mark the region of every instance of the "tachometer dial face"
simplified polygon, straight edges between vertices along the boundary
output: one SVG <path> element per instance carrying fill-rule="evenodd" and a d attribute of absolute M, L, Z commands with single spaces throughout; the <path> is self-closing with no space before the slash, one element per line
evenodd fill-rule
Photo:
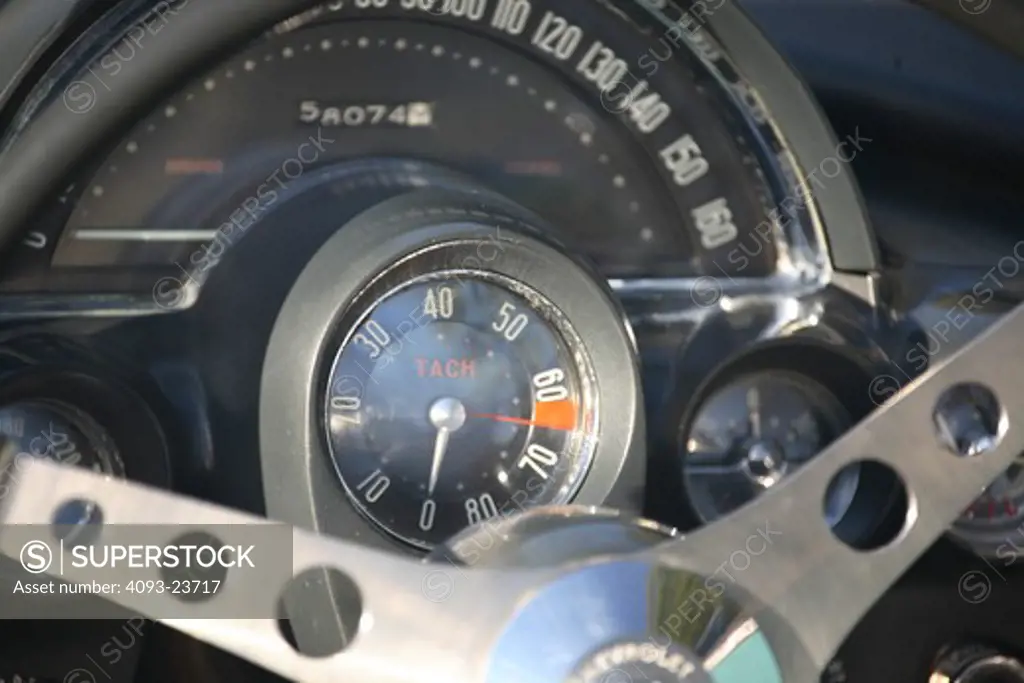
<path fill-rule="evenodd" d="M 162 275 L 195 279 L 302 182 L 311 169 L 370 157 L 425 162 L 463 173 L 545 217 L 569 248 L 586 253 L 608 277 L 737 273 L 753 278 L 774 272 L 777 255 L 766 214 L 785 190 L 784 151 L 764 142 L 774 134 L 763 112 L 750 109 L 756 101 L 706 31 L 664 30 L 639 6 L 544 0 L 482 0 L 452 4 L 393 1 L 377 3 L 336 2 L 307 17 L 292 21 L 187 86 L 129 132 L 97 167 L 90 181 L 77 183 L 63 201 L 74 208 L 64 230 L 34 238 L 37 249 L 56 248 L 52 263 L 69 279 L 86 267 L 107 269 L 112 290 L 137 284 L 148 294 Z M 392 183 L 394 179 L 369 177 L 359 182 Z"/>
<path fill-rule="evenodd" d="M 521 284 L 481 273 L 450 273 L 425 276 L 388 293 L 365 312 L 343 344 L 332 371 L 325 408 L 329 443 L 335 467 L 353 503 L 386 532 L 417 547 L 429 548 L 474 523 L 538 505 L 568 502 L 585 476 L 593 447 L 595 400 L 589 388 L 587 359 L 566 334 L 568 322 L 549 304 Z"/>

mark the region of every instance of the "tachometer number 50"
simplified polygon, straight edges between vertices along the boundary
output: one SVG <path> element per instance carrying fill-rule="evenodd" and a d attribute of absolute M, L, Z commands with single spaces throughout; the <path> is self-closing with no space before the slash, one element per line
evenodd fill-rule
<path fill-rule="evenodd" d="M 528 317 L 523 313 L 516 314 L 516 308 L 512 303 L 505 302 L 502 305 L 498 315 L 499 319 L 493 323 L 492 327 L 496 332 L 500 333 L 509 341 L 516 341 L 529 324 Z"/>

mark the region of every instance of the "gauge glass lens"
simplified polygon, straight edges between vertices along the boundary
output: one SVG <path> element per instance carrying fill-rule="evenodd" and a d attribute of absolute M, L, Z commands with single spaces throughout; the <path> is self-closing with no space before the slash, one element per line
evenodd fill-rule
<path fill-rule="evenodd" d="M 0 499 L 19 477 L 22 468 L 30 459 L 45 459 L 64 465 L 80 467 L 102 474 L 124 476 L 124 467 L 112 441 L 103 429 L 86 413 L 62 402 L 44 399 L 20 401 L 0 408 L 0 470 L 6 474 L 0 484 Z M 61 508 L 55 523 L 73 525 L 85 523 L 95 514 L 95 504 L 82 501 L 72 501 Z"/>
<path fill-rule="evenodd" d="M 980 496 L 960 515 L 951 528 L 951 537 L 967 545 L 984 557 L 1014 561 L 1024 546 L 1024 459 L 1019 458 L 986 488 Z M 995 446 L 1002 428 L 1000 421 L 1001 410 L 994 395 L 983 387 L 968 382 L 947 393 L 937 405 L 934 417 L 939 438 L 951 452 L 966 456 L 983 454 Z"/>
<path fill-rule="evenodd" d="M 11 467 L 15 473 L 22 458 L 43 458 L 62 464 L 86 468 L 98 473 L 121 474 L 122 467 L 120 460 L 102 429 L 82 412 L 69 406 L 51 401 L 24 401 L 0 408 L 0 463 Z"/>
<path fill-rule="evenodd" d="M 716 391 L 699 407 L 684 443 L 683 476 L 691 504 L 703 523 L 711 522 L 749 502 L 806 463 L 842 433 L 851 424 L 838 407 L 832 407 L 835 401 L 822 400 L 823 390 L 783 373 L 762 373 L 737 380 Z M 831 527 L 837 525 L 849 511 L 857 493 L 860 477 L 858 465 L 842 470 L 826 491 L 825 516 Z"/>
<path fill-rule="evenodd" d="M 1011 527 L 1024 520 L 1024 512 L 1021 505 L 1024 500 L 1024 464 L 1014 464 L 991 484 L 979 498 L 975 500 L 962 516 L 959 522 L 965 527 L 978 526 L 1010 525 Z"/>
<path fill-rule="evenodd" d="M 408 179 L 369 175 L 332 189 L 338 202 L 371 186 L 426 183 L 416 164 L 425 162 L 463 174 L 543 216 L 569 248 L 585 254 L 609 277 L 684 276 L 723 272 L 757 278 L 775 273 L 777 253 L 768 216 L 778 196 L 791 196 L 786 154 L 758 100 L 707 31 L 692 31 L 676 5 L 658 2 L 659 10 L 680 22 L 667 32 L 641 4 L 539 0 L 482 0 L 458 5 L 467 11 L 430 10 L 420 3 L 391 0 L 379 3 L 336 2 L 290 21 L 181 89 L 130 131 L 55 204 L 57 213 L 23 248 L 19 263 L 41 250 L 52 255 L 51 287 L 83 287 L 82 271 L 109 288 L 141 288 L 148 295 L 163 277 L 202 282 L 207 272 L 269 212 L 301 190 L 316 169 L 372 158 L 408 161 Z M 337 216 L 337 206 L 310 209 Z M 27 275 L 17 286 L 32 287 Z"/>
<path fill-rule="evenodd" d="M 345 342 L 332 370 L 325 410 L 330 450 L 337 472 L 353 503 L 370 519 L 392 535 L 417 547 L 430 548 L 470 525 L 537 505 L 569 502 L 585 474 L 593 446 L 595 400 L 590 396 L 588 367 L 583 352 L 566 338 L 567 321 L 533 291 L 492 276 L 446 273 L 416 280 L 383 297 L 363 315 Z"/>
<path fill-rule="evenodd" d="M 1019 462 L 1014 464 L 988 486 L 985 490 L 964 512 L 953 525 L 953 537 L 965 542 L 981 555 L 992 558 L 1004 560 L 1012 564 L 1024 551 L 1024 463 Z"/>

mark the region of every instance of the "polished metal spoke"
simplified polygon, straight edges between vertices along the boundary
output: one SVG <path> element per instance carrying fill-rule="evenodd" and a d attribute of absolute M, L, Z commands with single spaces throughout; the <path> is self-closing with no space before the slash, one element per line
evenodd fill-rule
<path fill-rule="evenodd" d="M 214 604 L 184 605 L 173 596 L 122 592 L 105 596 L 128 609 L 165 624 L 293 680 L 314 682 L 348 680 L 376 683 L 441 683 L 480 680 L 486 660 L 466 653 L 486 653 L 516 607 L 520 595 L 552 578 L 552 572 L 520 570 L 497 573 L 484 569 L 470 571 L 450 564 L 428 564 L 293 528 L 293 573 L 313 568 L 333 568 L 342 572 L 358 586 L 363 609 L 355 637 L 347 648 L 331 657 L 313 658 L 297 653 L 281 634 L 275 619 L 226 618 Z M 131 483 L 41 461 L 32 461 L 19 470 L 12 492 L 3 502 L 0 533 L 0 553 L 18 559 L 23 540 L 20 535 L 2 533 L 10 525 L 49 524 L 56 510 L 67 500 L 94 501 L 102 511 L 103 525 L 152 525 L 153 545 L 172 544 L 176 528 L 221 528 L 225 525 L 273 525 L 277 523 L 236 511 Z M 256 604 L 259 612 L 274 615 L 284 586 L 268 586 L 242 573 L 229 577 L 224 586 Z M 140 579 L 140 569 L 125 569 L 122 580 Z M 188 618 L 166 618 L 170 613 Z"/>
<path fill-rule="evenodd" d="M 1019 421 L 1024 412 L 1024 350 L 1024 308 L 1017 309 L 950 359 L 905 388 L 894 400 L 880 408 L 785 480 L 739 511 L 681 540 L 668 542 L 653 554 L 656 559 L 737 584 L 767 608 L 761 611 L 794 634 L 804 655 L 786 667 L 795 681 L 810 681 L 816 678 L 853 626 L 894 581 L 951 525 L 965 508 L 1024 451 L 1024 429 Z M 856 551 L 835 538 L 826 522 L 823 509 L 828 484 L 843 467 L 863 459 L 883 462 L 900 475 L 907 489 L 910 502 L 906 524 L 899 536 L 885 547 L 872 551 Z M 965 383 L 981 384 L 995 394 L 1003 410 L 1005 431 L 996 448 L 975 457 L 960 457 L 944 445 L 935 418 L 936 403 L 948 388 Z"/>

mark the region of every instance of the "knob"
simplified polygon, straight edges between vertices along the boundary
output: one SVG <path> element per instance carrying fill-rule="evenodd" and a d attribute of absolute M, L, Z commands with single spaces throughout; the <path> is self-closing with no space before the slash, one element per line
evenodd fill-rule
<path fill-rule="evenodd" d="M 928 683 L 1024 683 L 1024 664 L 1017 658 L 990 646 L 979 644 L 972 644 L 948 649 L 941 653 L 933 667 Z"/>

